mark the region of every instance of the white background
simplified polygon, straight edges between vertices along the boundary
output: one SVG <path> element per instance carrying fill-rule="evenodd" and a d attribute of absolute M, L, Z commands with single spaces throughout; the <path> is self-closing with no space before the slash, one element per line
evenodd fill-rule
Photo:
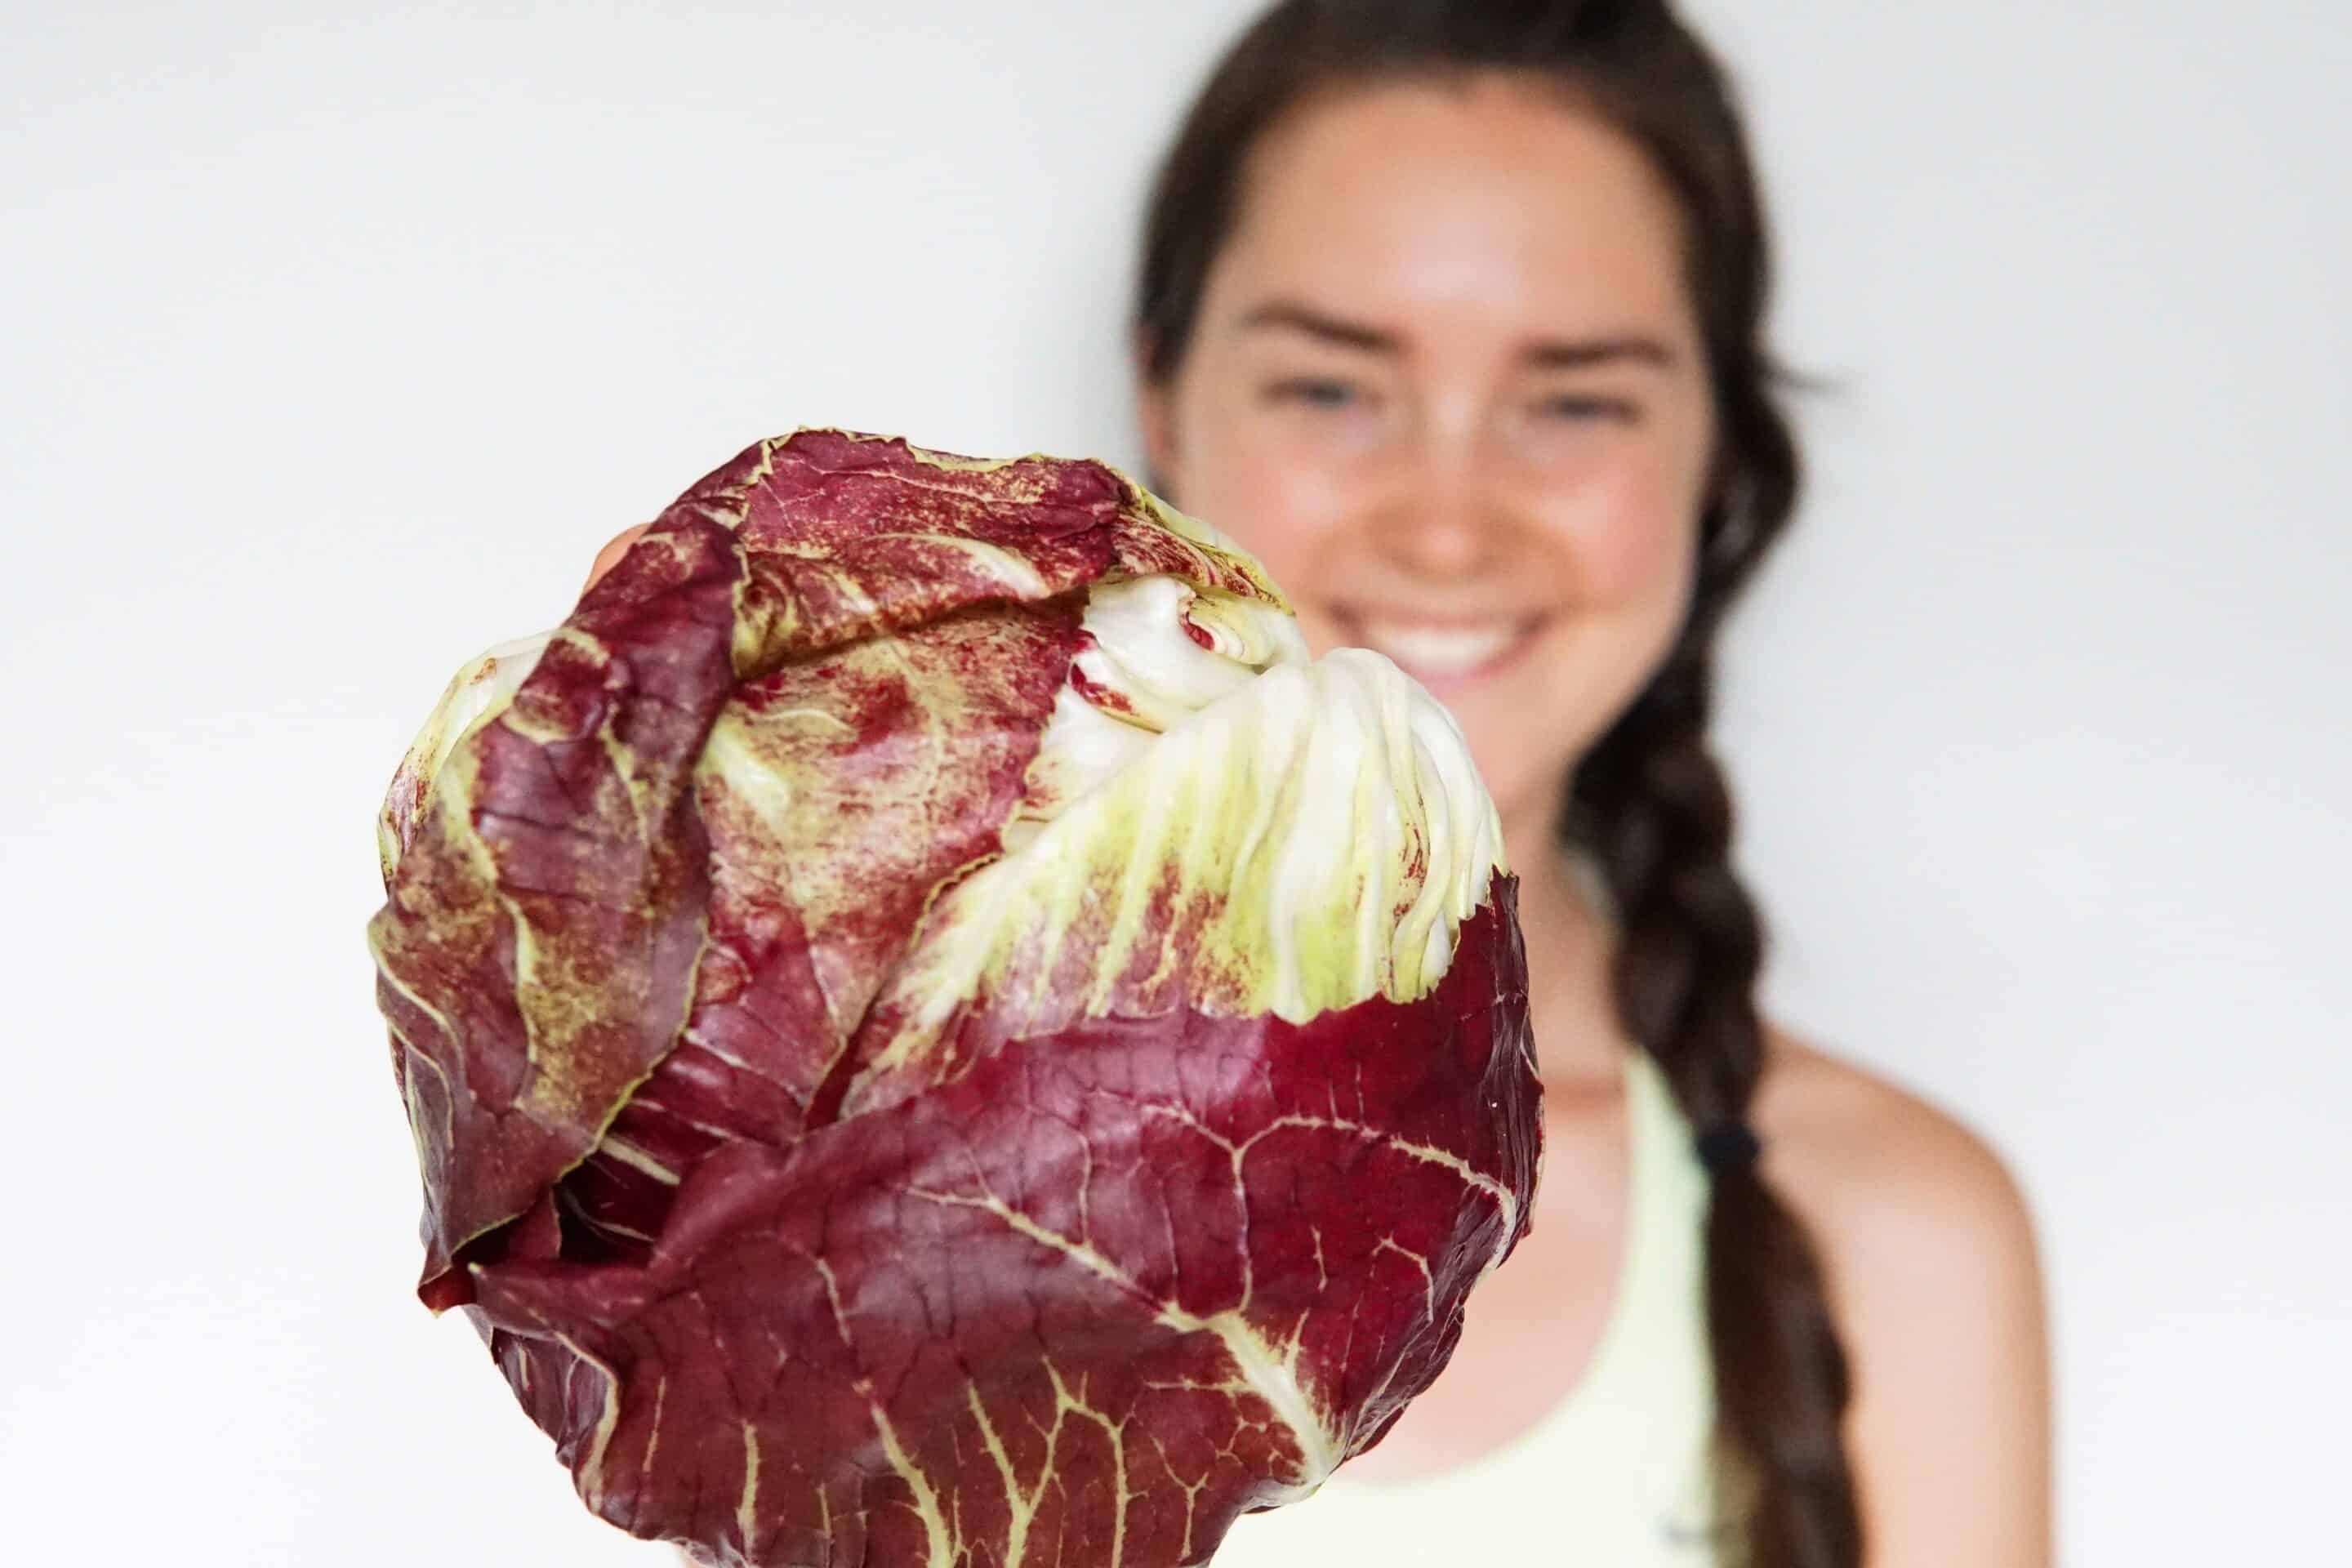
<path fill-rule="evenodd" d="M 414 1302 L 415 1181 L 361 939 L 377 889 L 371 817 L 399 750 L 458 660 L 563 614 L 593 547 L 753 437 L 809 421 L 878 428 L 972 452 L 1134 455 L 1118 341 L 1129 239 L 1150 153 L 1241 5 L 1048 0 L 675 6 L 64 5 L 8 6 L 0 151 L 0 626 L 8 700 L 0 785 L 6 1183 L 0 1474 L 10 1561 L 262 1565 L 663 1562 L 589 1519 L 465 1327 Z M 1746 802 L 1747 856 L 1780 931 L 1771 996 L 1789 1021 L 1953 1104 L 2011 1156 L 2040 1212 L 2057 1316 L 2063 1539 L 2075 1563 L 2340 1563 L 2352 1444 L 2352 972 L 2344 905 L 2352 884 L 2351 180 L 2352 27 L 2326 3 L 1710 1 L 1700 8 L 1748 85 L 1784 241 L 1786 348 L 1837 387 L 1805 406 L 1816 482 L 1799 531 L 1737 636 L 1725 734 Z"/>

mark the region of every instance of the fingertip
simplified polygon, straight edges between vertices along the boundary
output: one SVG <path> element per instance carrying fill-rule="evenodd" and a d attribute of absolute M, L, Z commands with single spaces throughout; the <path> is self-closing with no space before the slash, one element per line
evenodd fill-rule
<path fill-rule="evenodd" d="M 623 531 L 605 544 L 594 558 L 583 592 L 590 590 L 619 563 L 628 551 L 650 528 L 651 524 L 638 524 Z"/>

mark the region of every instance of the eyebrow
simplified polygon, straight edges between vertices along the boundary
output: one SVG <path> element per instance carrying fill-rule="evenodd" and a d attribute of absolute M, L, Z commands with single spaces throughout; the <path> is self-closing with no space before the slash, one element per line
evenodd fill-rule
<path fill-rule="evenodd" d="M 1392 355 L 1402 347 L 1395 335 L 1372 327 L 1342 320 L 1295 301 L 1277 300 L 1260 304 L 1244 314 L 1237 324 L 1242 331 L 1278 328 L 1295 331 L 1338 345 Z"/>
<path fill-rule="evenodd" d="M 1252 308 L 1238 320 L 1238 330 L 1282 329 L 1297 331 L 1336 345 L 1390 356 L 1402 353 L 1402 341 L 1392 332 L 1332 315 L 1293 300 L 1275 300 Z M 1517 356 L 1522 363 L 1539 369 L 1577 369 L 1630 361 L 1666 369 L 1675 363 L 1676 354 L 1660 340 L 1639 333 L 1585 340 L 1535 340 L 1522 345 Z"/>
<path fill-rule="evenodd" d="M 1522 348 L 1519 357 L 1525 363 L 1542 369 L 1577 369 L 1601 364 L 1632 362 L 1664 369 L 1672 367 L 1676 358 L 1673 351 L 1658 339 L 1637 334 L 1583 341 L 1538 341 Z"/>

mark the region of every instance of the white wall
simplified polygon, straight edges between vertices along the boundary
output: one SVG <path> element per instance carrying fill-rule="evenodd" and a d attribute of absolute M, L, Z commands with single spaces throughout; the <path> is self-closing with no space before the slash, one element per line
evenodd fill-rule
<path fill-rule="evenodd" d="M 1108 7 L 1086 0 L 859 5 L 313 6 L 10 6 L 0 245 L 0 628 L 10 709 L 0 795 L 9 1170 L 0 1438 L 11 1560 L 256 1564 L 661 1561 L 588 1520 L 464 1327 L 414 1305 L 415 1186 L 360 934 L 376 900 L 371 813 L 406 735 L 457 659 L 562 612 L 593 546 L 751 438 L 807 420 L 903 431 L 946 447 L 1133 455 L 1115 331 L 1138 188 L 1152 145 L 1238 4 Z M 1726 731 L 1748 803 L 1748 858 L 1780 921 L 1773 997 L 1791 1021 L 1946 1098 L 2011 1152 L 2042 1212 L 2058 1313 L 2064 1534 L 2075 1563 L 2316 1562 L 2338 1552 L 2351 1392 L 2352 991 L 2341 907 L 2352 879 L 2351 602 L 2352 224 L 2340 110 L 2352 37 L 2331 5 L 1708 0 L 1755 100 L 1786 246 L 1788 348 L 1840 388 L 1808 407 L 1817 483 L 1801 531 L 1739 633 Z"/>
<path fill-rule="evenodd" d="M 2352 40 L 2340 7 L 2009 0 L 1962 7 L 1722 0 L 1706 7 L 1753 86 L 1789 254 L 1788 344 L 1841 390 L 1812 404 L 1815 502 L 1737 642 L 1729 738 L 1748 801 L 1748 858 L 1783 933 L 1770 993 L 1787 1016 L 1956 1105 L 2013 1157 L 2040 1214 L 2056 1317 L 2063 1534 L 2076 1564 L 2347 1562 L 2341 1514 L 2352 1476 L 2352 972 L 2342 952 L 2352 875 L 2352 137 L 2342 120 Z"/>

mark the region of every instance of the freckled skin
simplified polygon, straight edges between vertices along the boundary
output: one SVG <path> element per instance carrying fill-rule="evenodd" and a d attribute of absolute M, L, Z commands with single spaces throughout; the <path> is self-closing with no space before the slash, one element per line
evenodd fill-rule
<path fill-rule="evenodd" d="M 1522 866 L 1545 836 L 1559 778 L 1632 700 L 1670 645 L 1684 611 L 1714 437 L 1714 414 L 1697 324 L 1682 279 L 1677 210 L 1640 151 L 1613 130 L 1541 89 L 1490 79 L 1464 86 L 1407 85 L 1355 91 L 1306 110 L 1263 142 L 1251 163 L 1240 222 L 1212 268 L 1192 339 L 1171 384 L 1143 388 L 1142 415 L 1153 464 L 1173 500 L 1255 552 L 1292 599 L 1311 648 L 1367 641 L 1364 611 L 1472 621 L 1544 616 L 1537 642 L 1492 678 L 1431 686 L 1461 721 Z M 1663 347 L 1670 363 L 1625 360 L 1563 369 L 1529 363 L 1529 347 L 1632 340 Z M 1370 351 L 1252 317 L 1276 301 L 1383 334 L 1391 346 Z"/>
<path fill-rule="evenodd" d="M 939 889 L 997 853 L 1051 707 L 1076 666 L 1085 588 L 1109 576 L 1168 573 L 1239 597 L 1273 598 L 1252 563 L 1186 537 L 1124 479 L 1094 463 L 979 464 L 834 431 L 761 443 L 696 486 L 609 564 L 501 712 L 457 743 L 435 780 L 404 768 L 373 947 L 426 1187 L 426 1301 L 465 1307 L 592 1509 L 623 1529 L 737 1563 L 1107 1563 L 1161 1568 L 1199 1561 L 1233 1521 L 1372 1441 L 1452 1352 L 1468 1289 L 1523 1235 L 1540 1132 L 1512 881 L 1496 876 L 1431 987 L 1286 1022 L 1261 1010 L 1207 1009 L 1139 968 L 1110 990 L 1150 1007 L 1036 1021 L 981 989 L 947 1016 L 944 1047 L 901 1063 L 883 1092 L 848 1098 L 893 1034 L 871 1017 Z M 1206 901 L 1160 880 L 1137 895 L 1179 951 Z M 1205 995 L 1247 996 L 1247 966 L 1192 980 Z"/>

